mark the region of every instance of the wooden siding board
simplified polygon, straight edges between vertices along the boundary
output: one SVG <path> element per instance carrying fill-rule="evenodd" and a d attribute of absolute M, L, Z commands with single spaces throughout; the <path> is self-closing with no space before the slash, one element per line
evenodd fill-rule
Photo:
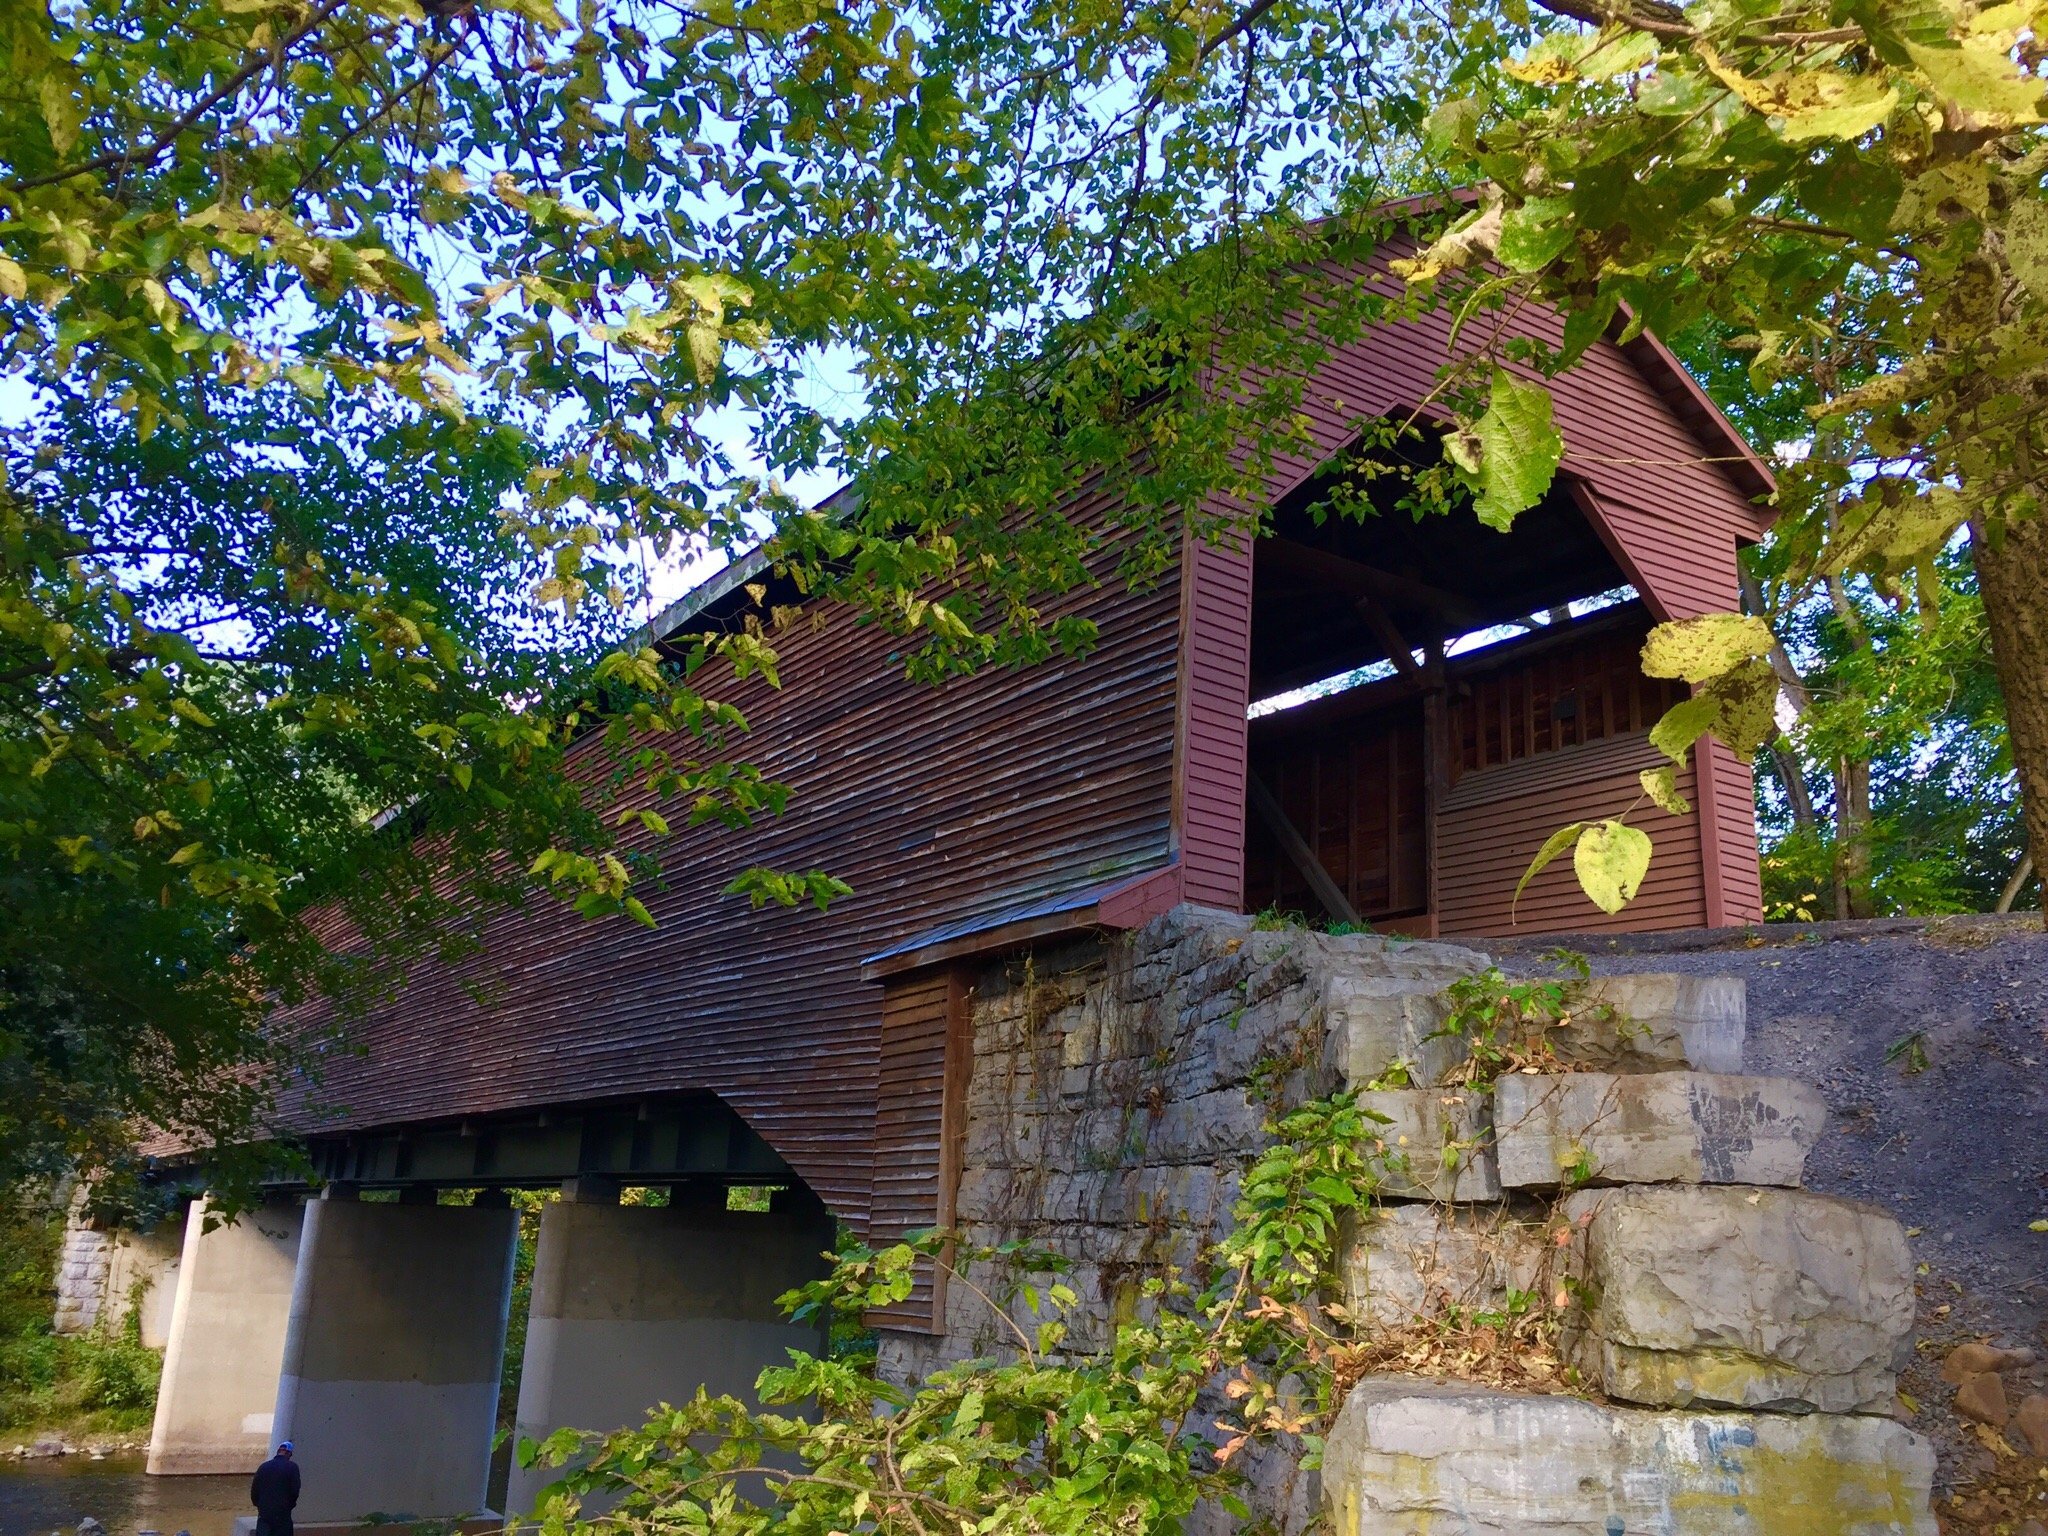
<path fill-rule="evenodd" d="M 1186 590 L 1180 719 L 1176 737 L 1176 825 L 1178 829 L 1181 893 L 1187 900 L 1236 910 L 1244 902 L 1245 711 L 1249 705 L 1252 550 L 1190 537 L 1183 541 L 1182 573 Z"/>

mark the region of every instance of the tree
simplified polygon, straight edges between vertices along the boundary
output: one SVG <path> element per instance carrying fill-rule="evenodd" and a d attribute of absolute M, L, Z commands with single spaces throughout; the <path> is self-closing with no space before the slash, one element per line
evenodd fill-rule
<path fill-rule="evenodd" d="M 439 936 L 452 898 L 434 876 L 460 870 L 465 894 L 518 889 L 503 861 L 575 836 L 592 814 L 554 773 L 560 733 L 507 711 L 502 701 L 572 676 L 589 650 L 567 626 L 537 626 L 513 583 L 525 560 L 499 528 L 498 496 L 525 468 L 520 442 L 485 419 L 399 421 L 376 409 L 317 411 L 276 388 L 219 401 L 219 413 L 142 437 L 131 417 L 81 401 L 31 423 L 8 460 L 0 517 L 0 884 L 10 919 L 0 937 L 0 1179 L 9 1182 L 77 1160 L 103 1173 L 120 1166 L 139 1119 L 164 1132 L 229 1147 L 254 1136 L 286 1055 L 259 1027 L 267 1004 L 319 990 L 360 1002 Z"/>
<path fill-rule="evenodd" d="M 1499 262 L 1498 288 L 1556 299 L 1587 338 L 1628 304 L 1636 322 L 1674 333 L 1705 317 L 1743 333 L 1758 386 L 1799 379 L 1809 392 L 1813 450 L 1780 491 L 1780 529 L 1795 587 L 1865 575 L 1887 596 L 1930 615 L 1940 606 L 1941 554 L 1963 533 L 1976 570 L 2032 846 L 2048 834 L 2048 538 L 2039 507 L 2042 326 L 2048 322 L 2042 80 L 2027 7 L 1768 6 L 1733 3 L 1678 10 L 1656 4 L 1581 12 L 1590 30 L 1558 32 L 1503 66 L 1517 88 L 1447 101 L 1432 118 L 1431 144 L 1442 166 L 1485 180 L 1488 196 L 1411 274 L 1420 283 L 1483 255 Z M 1707 728 L 1748 754 L 1773 733 L 1759 700 L 1776 689 L 1767 630 L 1730 620 L 1696 625 L 1690 662 L 1706 701 L 1661 734 L 1674 754 Z"/>
<path fill-rule="evenodd" d="M 461 850 L 470 803 L 501 794 L 525 868 L 470 862 L 479 892 L 553 886 L 593 913 L 634 912 L 633 879 L 549 765 L 573 731 L 605 729 L 624 778 L 741 821 L 780 802 L 732 753 L 738 722 L 701 689 L 725 667 L 774 667 L 772 633 L 711 638 L 679 666 L 627 644 L 548 696 L 467 682 L 518 675 L 437 617 L 450 594 L 309 560 L 287 539 L 203 566 L 220 591 L 270 593 L 279 636 L 308 623 L 378 707 L 317 717 L 322 747 L 359 778 L 316 801 L 323 832 L 290 840 L 184 798 L 189 755 L 282 763 L 307 750 L 306 720 L 274 720 L 275 646 L 206 654 L 150 599 L 151 560 L 96 548 L 75 504 L 22 468 L 106 408 L 144 445 L 228 423 L 247 448 L 269 429 L 235 400 L 297 393 L 313 429 L 372 410 L 414 433 L 484 433 L 507 468 L 497 508 L 533 557 L 529 595 L 570 615 L 606 598 L 638 617 L 648 558 L 721 551 L 762 534 L 807 592 L 857 601 L 906 637 L 911 666 L 926 674 L 1086 648 L 1087 624 L 1041 618 L 1041 596 L 1086 579 L 1088 554 L 1113 542 L 1128 580 L 1157 573 L 1192 507 L 1224 508 L 1198 535 L 1257 519 L 1262 467 L 1300 439 L 1299 388 L 1322 348 L 1406 305 L 1559 303 L 1572 319 L 1559 353 L 1511 340 L 1446 363 L 1452 475 L 1433 500 L 1503 524 L 1538 498 L 1558 462 L 1539 373 L 1566 365 L 1625 304 L 1665 333 L 1709 315 L 1751 338 L 1758 381 L 1807 376 L 1826 403 L 1814 452 L 1781 497 L 1789 548 L 1817 574 L 1861 572 L 1911 602 L 1934 553 L 1967 522 L 2037 846 L 2048 748 L 2032 442 L 2040 277 L 2039 88 L 2023 9 L 1707 6 L 1696 11 L 1354 8 L 1339 0 L 1256 0 L 1236 11 L 1054 5 L 595 0 L 570 12 L 539 0 L 47 6 L 26 0 L 0 13 L 10 74 L 0 98 L 0 370 L 55 412 L 21 434 L 5 511 L 10 857 L 43 894 L 123 880 L 135 922 L 153 889 L 178 985 L 255 995 L 286 985 L 249 946 L 269 925 L 291 936 L 290 985 L 329 985 L 332 953 L 304 921 L 346 831 L 406 867 L 360 819 L 402 805 L 421 846 Z M 1710 728 L 1746 751 L 1769 734 L 1767 632 L 1734 619 L 1669 638 L 1702 694 L 1659 733 L 1676 754 Z M 1386 233 L 1383 198 L 1472 181 L 1492 189 L 1411 271 L 1406 299 L 1362 290 L 1343 273 Z M 752 464 L 842 472 L 857 493 L 812 513 Z M 828 873 L 750 871 L 738 887 L 762 900 L 830 899 Z M 404 448 L 382 433 L 342 451 L 368 477 Z M 94 786 L 75 800 L 47 793 L 59 764 Z M 816 374 L 850 360 L 856 386 L 835 399 Z M 1107 512 L 1073 516 L 1075 487 L 1095 482 Z M 1398 216 L 1440 227 L 1443 200 Z"/>

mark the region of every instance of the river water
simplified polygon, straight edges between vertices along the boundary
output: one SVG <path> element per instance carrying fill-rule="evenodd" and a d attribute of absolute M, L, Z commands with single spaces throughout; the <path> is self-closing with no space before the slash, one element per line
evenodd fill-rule
<path fill-rule="evenodd" d="M 0 1463 L 0 1536 L 45 1536 L 60 1530 L 68 1534 L 87 1515 L 99 1520 L 110 1536 L 132 1536 L 149 1529 L 170 1536 L 230 1536 L 235 1517 L 250 1513 L 247 1476 L 147 1476 L 142 1454 L 113 1455 L 97 1462 L 85 1455 Z"/>

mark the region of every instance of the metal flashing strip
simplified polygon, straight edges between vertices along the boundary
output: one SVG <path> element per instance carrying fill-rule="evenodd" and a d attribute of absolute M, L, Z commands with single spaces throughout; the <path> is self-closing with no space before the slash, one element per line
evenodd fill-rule
<path fill-rule="evenodd" d="M 666 639 L 717 601 L 766 572 L 772 562 L 763 543 L 738 556 L 661 611 L 650 623 L 636 631 L 629 644 L 633 649 Z M 858 510 L 862 501 L 850 483 L 839 488 L 817 505 L 812 511 L 834 519 L 843 518 Z"/>
<path fill-rule="evenodd" d="M 1098 908 L 1105 899 L 1174 865 L 1166 864 L 1122 873 L 1109 880 L 936 927 L 862 959 L 859 972 L 863 980 L 874 981 L 933 964 L 980 955 L 1036 939 L 1098 927 Z"/>

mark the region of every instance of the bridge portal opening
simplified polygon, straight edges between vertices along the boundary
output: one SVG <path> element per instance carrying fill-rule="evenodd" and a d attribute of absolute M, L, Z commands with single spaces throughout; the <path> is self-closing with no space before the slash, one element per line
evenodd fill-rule
<path fill-rule="evenodd" d="M 1582 489 L 1565 476 L 1506 532 L 1483 526 L 1470 511 L 1420 512 L 1411 478 L 1445 473 L 1437 450 L 1419 447 L 1410 461 L 1337 462 L 1286 498 L 1254 552 L 1245 841 L 1245 909 L 1423 935 L 1502 931 L 1515 881 L 1585 776 L 1614 780 L 1617 763 L 1643 756 L 1646 730 L 1683 687 L 1641 675 L 1638 652 L 1651 620 Z"/>

